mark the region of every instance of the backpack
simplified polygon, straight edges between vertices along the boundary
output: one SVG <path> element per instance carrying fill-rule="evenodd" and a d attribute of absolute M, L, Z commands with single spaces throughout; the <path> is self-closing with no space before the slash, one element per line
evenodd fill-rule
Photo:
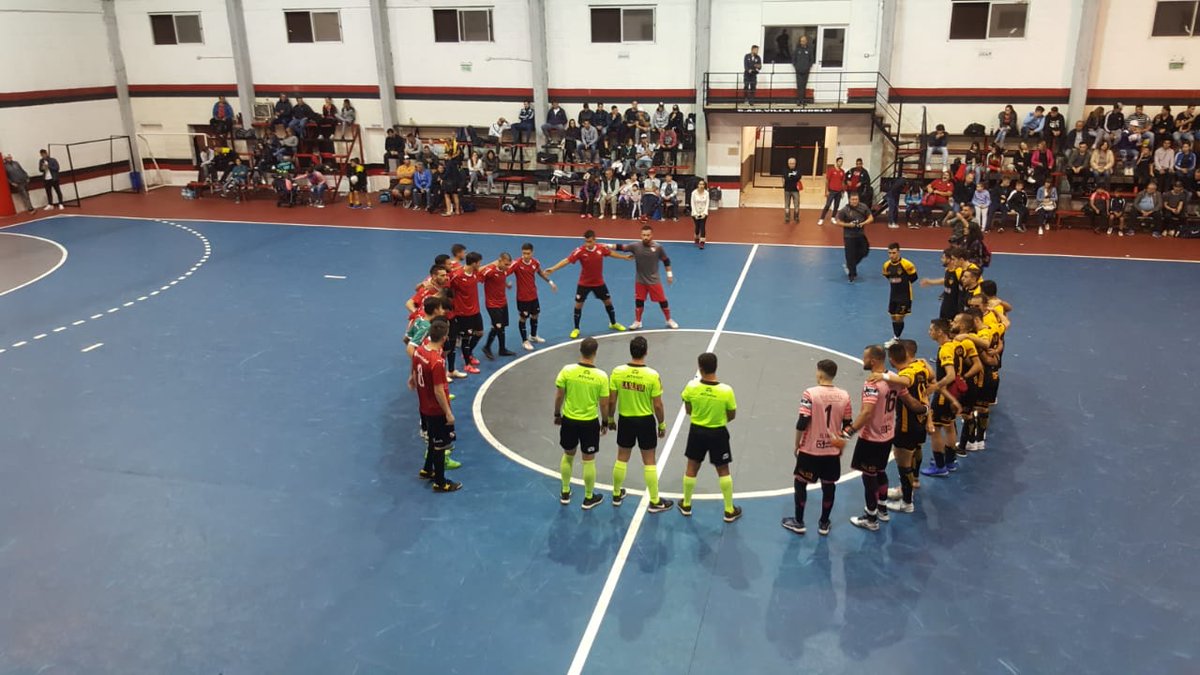
<path fill-rule="evenodd" d="M 534 212 L 536 207 L 536 203 L 534 199 L 524 195 L 516 196 L 512 201 L 512 206 L 516 212 L 527 213 Z"/>
<path fill-rule="evenodd" d="M 553 164 L 558 163 L 558 154 L 544 151 L 538 151 L 536 158 L 538 163 L 547 164 Z"/>
<path fill-rule="evenodd" d="M 981 136 L 985 135 L 986 131 L 985 127 L 979 123 L 970 123 L 964 130 L 963 134 L 967 136 Z"/>

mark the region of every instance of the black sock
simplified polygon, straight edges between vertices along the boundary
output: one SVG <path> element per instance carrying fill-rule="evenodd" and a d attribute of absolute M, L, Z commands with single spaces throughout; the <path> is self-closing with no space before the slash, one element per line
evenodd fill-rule
<path fill-rule="evenodd" d="M 946 463 L 946 456 L 945 452 L 940 452 L 934 451 L 933 453 L 935 466 L 938 468 L 944 468 Z"/>
<path fill-rule="evenodd" d="M 499 349 L 502 353 L 503 352 L 507 351 L 506 344 L 506 339 L 505 330 L 498 328 L 494 329 L 497 336 Z"/>
<path fill-rule="evenodd" d="M 605 306 L 607 314 L 610 320 L 610 324 L 616 324 L 616 315 L 614 306 L 610 304 Z"/>
<path fill-rule="evenodd" d="M 834 504 L 836 489 L 836 483 L 832 483 L 822 482 L 822 503 L 821 522 L 829 522 L 831 512 Z"/>
<path fill-rule="evenodd" d="M 580 322 L 582 314 L 582 308 L 575 308 L 573 317 L 574 321 L 574 327 L 577 331 L 579 328 Z"/>
<path fill-rule="evenodd" d="M 904 330 L 904 321 L 893 321 L 892 324 L 894 337 L 899 338 Z"/>
<path fill-rule="evenodd" d="M 804 519 L 804 513 L 807 497 L 807 485 L 799 480 L 794 480 L 794 496 L 795 518 L 798 523 L 803 523 Z"/>
<path fill-rule="evenodd" d="M 875 520 L 878 505 L 877 494 L 878 479 L 877 475 L 872 474 L 862 473 L 862 480 L 864 487 L 864 493 L 866 510 L 868 515 L 871 520 Z"/>
<path fill-rule="evenodd" d="M 425 455 L 423 470 L 430 473 L 434 473 L 434 457 L 435 451 L 427 443 L 427 449 Z"/>
<path fill-rule="evenodd" d="M 435 485 L 441 485 L 445 483 L 445 467 L 446 451 L 442 449 L 429 449 L 428 455 L 432 463 L 432 469 L 434 476 L 433 481 Z"/>
<path fill-rule="evenodd" d="M 472 334 L 469 339 L 464 341 L 464 347 L 468 356 L 472 354 L 482 339 L 482 334 Z"/>
<path fill-rule="evenodd" d="M 914 470 L 912 467 L 902 467 L 900 470 L 900 478 L 903 501 L 907 504 L 911 504 L 913 500 L 913 493 L 914 491 L 912 482 Z"/>
<path fill-rule="evenodd" d="M 485 343 L 484 348 L 486 351 L 490 351 L 493 342 L 497 334 L 497 329 L 494 327 L 489 330 Z"/>
<path fill-rule="evenodd" d="M 536 337 L 538 333 L 538 317 L 533 315 L 530 319 L 530 334 L 532 337 Z M 576 326 L 578 326 L 578 317 L 576 317 Z"/>
<path fill-rule="evenodd" d="M 881 471 L 877 476 L 878 481 L 877 490 L 877 502 L 879 503 L 880 507 L 886 509 L 885 503 L 887 499 L 887 493 L 889 486 L 889 480 L 886 471 Z"/>
<path fill-rule="evenodd" d="M 976 440 L 981 441 L 985 439 L 990 420 L 990 412 L 987 408 L 978 413 L 976 432 Z"/>
<path fill-rule="evenodd" d="M 448 340 L 444 352 L 445 355 L 447 372 L 452 372 L 456 370 L 455 366 L 456 364 L 456 351 L 454 343 Z"/>
<path fill-rule="evenodd" d="M 919 478 L 915 472 L 919 471 L 922 465 L 923 459 L 923 447 L 917 447 L 914 453 L 912 463 L 912 469 L 913 473 L 909 476 L 914 480 L 919 480 Z"/>
<path fill-rule="evenodd" d="M 528 341 L 528 337 L 526 321 L 523 317 L 518 323 L 519 333 L 523 342 Z"/>

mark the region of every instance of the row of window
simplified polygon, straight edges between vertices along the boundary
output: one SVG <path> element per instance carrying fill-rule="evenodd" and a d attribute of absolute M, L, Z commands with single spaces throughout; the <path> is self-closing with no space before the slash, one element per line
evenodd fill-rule
<path fill-rule="evenodd" d="M 1029 0 L 952 0 L 949 39 L 954 40 L 976 40 L 1025 37 Z M 656 15 L 654 7 L 591 7 L 591 42 L 596 43 L 655 42 Z M 469 8 L 465 9 L 432 9 L 435 42 L 493 42 L 494 36 L 492 8 Z M 343 38 L 338 10 L 284 11 L 288 43 L 340 42 Z M 1160 37 L 1196 36 L 1200 17 L 1200 0 L 1157 0 L 1151 36 Z M 161 45 L 204 43 L 200 15 L 195 13 L 150 14 L 154 44 Z"/>

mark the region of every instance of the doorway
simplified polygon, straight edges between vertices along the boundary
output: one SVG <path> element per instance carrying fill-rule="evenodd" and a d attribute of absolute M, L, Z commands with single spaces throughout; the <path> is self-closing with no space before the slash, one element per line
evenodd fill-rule
<path fill-rule="evenodd" d="M 837 148 L 838 128 L 821 126 L 748 126 L 742 128 L 741 169 L 741 206 L 774 206 L 781 202 L 783 178 L 788 158 L 795 157 L 803 179 L 805 189 L 801 197 L 802 206 L 813 201 L 821 202 L 824 186 L 824 173 L 827 162 Z M 812 199 L 804 198 L 811 193 L 817 196 Z"/>

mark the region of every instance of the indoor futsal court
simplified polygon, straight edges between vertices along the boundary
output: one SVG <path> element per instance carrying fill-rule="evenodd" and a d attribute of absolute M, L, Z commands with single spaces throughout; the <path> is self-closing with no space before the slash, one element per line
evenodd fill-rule
<path fill-rule="evenodd" d="M 413 0 L 1 0 L 0 39 L 9 58 L 0 73 L 0 465 L 0 675 L 1194 675 L 1200 672 L 1200 530 L 1188 515 L 1199 479 L 1190 429 L 1200 373 L 1200 97 L 1200 0 L 492 0 L 475 4 Z"/>

